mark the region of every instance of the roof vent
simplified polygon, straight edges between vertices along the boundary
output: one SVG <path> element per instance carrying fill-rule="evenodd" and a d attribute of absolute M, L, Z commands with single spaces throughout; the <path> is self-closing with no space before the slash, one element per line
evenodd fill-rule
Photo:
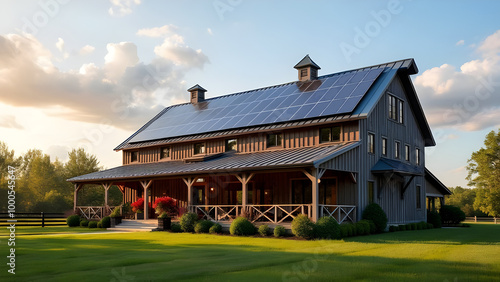
<path fill-rule="evenodd" d="M 208 91 L 199 85 L 197 83 L 196 85 L 192 87 L 187 90 L 188 91 L 191 93 L 191 96 L 190 100 L 192 104 L 197 104 L 204 101 L 205 99 L 205 92 Z"/>
<path fill-rule="evenodd" d="M 310 55 L 306 55 L 301 61 L 294 66 L 294 68 L 298 70 L 298 75 L 299 81 L 317 80 L 318 76 L 318 69 L 322 69 L 308 56 Z"/>

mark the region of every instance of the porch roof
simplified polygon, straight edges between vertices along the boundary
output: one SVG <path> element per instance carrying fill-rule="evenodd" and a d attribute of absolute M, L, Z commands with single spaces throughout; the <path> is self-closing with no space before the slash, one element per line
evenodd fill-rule
<path fill-rule="evenodd" d="M 401 161 L 385 158 L 380 158 L 378 162 L 372 167 L 371 172 L 375 174 L 379 174 L 389 172 L 398 173 L 404 175 L 423 175 L 423 169 L 418 166 L 405 163 Z"/>
<path fill-rule="evenodd" d="M 201 162 L 168 161 L 155 163 L 137 164 L 121 166 L 97 172 L 79 176 L 66 180 L 75 183 L 89 182 L 112 181 L 118 180 L 123 181 L 150 178 L 156 178 L 194 174 L 219 173 L 223 172 L 234 173 L 245 171 L 266 170 L 296 167 L 303 167 L 312 166 L 317 167 L 322 163 L 331 159 L 349 150 L 358 146 L 360 142 L 346 142 L 336 144 L 317 147 L 305 147 L 294 149 L 283 149 L 271 151 L 248 154 L 244 154 L 233 152 L 227 152 Z"/>

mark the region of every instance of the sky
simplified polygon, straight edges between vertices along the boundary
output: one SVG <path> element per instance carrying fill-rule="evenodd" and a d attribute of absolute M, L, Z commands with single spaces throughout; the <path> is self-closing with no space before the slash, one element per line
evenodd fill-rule
<path fill-rule="evenodd" d="M 190 1 L 118 0 L 35 0 L 11 1 L 0 2 L 0 139 L 19 155 L 34 147 L 64 162 L 68 159 L 67 153 L 73 148 L 82 147 L 98 157 L 103 167 L 109 168 L 121 165 L 121 153 L 112 150 L 166 106 L 189 101 L 187 89 L 198 83 L 206 89 L 208 98 L 297 80 L 297 73 L 293 66 L 307 54 L 321 67 L 319 75 L 323 75 L 413 57 L 420 71 L 411 78 L 437 143 L 435 147 L 426 147 L 426 165 L 446 186 L 467 186 L 467 161 L 473 152 L 480 149 L 487 133 L 500 127 L 500 1 L 316 1 L 226 0 Z"/>

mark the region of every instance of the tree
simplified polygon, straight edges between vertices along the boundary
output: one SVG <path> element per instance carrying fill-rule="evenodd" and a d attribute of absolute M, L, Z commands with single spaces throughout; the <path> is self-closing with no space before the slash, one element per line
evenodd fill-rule
<path fill-rule="evenodd" d="M 475 216 L 483 216 L 487 215 L 480 210 L 474 208 L 474 204 L 476 197 L 476 191 L 479 189 L 469 189 L 458 186 L 454 188 L 449 188 L 452 194 L 448 196 L 446 201 L 448 205 L 458 206 L 466 215 L 470 217 Z"/>
<path fill-rule="evenodd" d="M 469 180 L 469 185 L 477 187 L 476 198 L 474 204 L 474 208 L 481 210 L 491 216 L 500 216 L 500 128 L 498 132 L 492 131 L 486 135 L 484 143 L 485 147 L 473 152 L 467 166 L 468 173 L 467 180 Z"/>

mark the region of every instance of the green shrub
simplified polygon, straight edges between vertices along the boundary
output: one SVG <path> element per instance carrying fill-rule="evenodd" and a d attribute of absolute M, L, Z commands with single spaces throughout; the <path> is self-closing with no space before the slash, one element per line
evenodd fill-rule
<path fill-rule="evenodd" d="M 212 221 L 206 220 L 202 220 L 195 224 L 194 231 L 197 233 L 208 233 L 210 229 L 214 224 Z"/>
<path fill-rule="evenodd" d="M 417 228 L 418 230 L 422 230 L 427 229 L 427 224 L 424 222 L 422 221 L 417 223 Z"/>
<path fill-rule="evenodd" d="M 310 220 L 308 216 L 303 214 L 299 215 L 293 219 L 292 224 L 292 233 L 297 237 L 306 239 L 310 239 L 314 237 L 314 223 Z"/>
<path fill-rule="evenodd" d="M 434 227 L 432 223 L 427 223 L 427 229 L 433 229 Z"/>
<path fill-rule="evenodd" d="M 273 231 L 274 237 L 282 237 L 286 235 L 286 229 L 282 226 L 276 226 Z"/>
<path fill-rule="evenodd" d="M 85 219 L 83 219 L 80 223 L 80 227 L 88 227 L 89 221 Z"/>
<path fill-rule="evenodd" d="M 466 219 L 465 214 L 465 213 L 458 207 L 450 205 L 443 205 L 440 210 L 441 219 L 443 224 L 458 224 Z"/>
<path fill-rule="evenodd" d="M 325 216 L 325 217 L 320 218 L 314 226 L 314 237 L 322 239 L 340 239 L 341 235 L 340 226 L 334 218 Z"/>
<path fill-rule="evenodd" d="M 398 227 L 399 231 L 406 231 L 407 229 L 406 230 L 406 225 L 399 225 Z"/>
<path fill-rule="evenodd" d="M 350 230 L 350 226 L 349 225 L 351 224 L 341 224 L 340 227 L 341 238 L 345 238 L 349 237 Z"/>
<path fill-rule="evenodd" d="M 222 233 L 222 226 L 218 223 L 216 223 L 210 227 L 209 232 L 209 233 L 214 234 L 218 234 Z"/>
<path fill-rule="evenodd" d="M 102 221 L 98 221 L 100 222 L 97 222 L 97 228 L 103 228 Z"/>
<path fill-rule="evenodd" d="M 354 224 L 347 224 L 349 232 L 348 235 L 349 237 L 354 236 L 358 235 L 357 234 L 357 230 Z"/>
<path fill-rule="evenodd" d="M 433 228 L 441 228 L 442 224 L 442 222 L 440 214 L 434 211 L 432 211 L 427 213 L 427 222 L 432 224 L 433 226 Z"/>
<path fill-rule="evenodd" d="M 90 221 L 88 225 L 89 228 L 97 228 L 98 224 L 98 222 L 96 221 Z"/>
<path fill-rule="evenodd" d="M 376 230 L 376 226 L 375 224 L 372 220 L 368 220 L 370 227 L 370 234 L 375 234 L 377 229 Z"/>
<path fill-rule="evenodd" d="M 68 226 L 71 227 L 75 227 L 80 226 L 80 216 L 76 215 L 72 215 L 68 217 L 66 221 Z"/>
<path fill-rule="evenodd" d="M 413 226 L 409 223 L 410 224 L 406 224 L 406 230 L 409 231 L 413 230 L 412 227 Z"/>
<path fill-rule="evenodd" d="M 399 230 L 398 226 L 390 225 L 389 228 L 389 232 L 394 232 L 399 231 Z"/>
<path fill-rule="evenodd" d="M 418 227 L 417 223 L 411 223 L 411 230 L 417 230 L 418 228 Z"/>
<path fill-rule="evenodd" d="M 194 232 L 194 228 L 197 220 L 198 218 L 197 214 L 189 212 L 183 214 L 180 220 L 180 225 L 183 231 L 186 232 Z"/>
<path fill-rule="evenodd" d="M 102 226 L 102 228 L 107 228 L 111 227 L 111 218 L 108 216 L 104 217 L 103 217 L 100 222 L 101 222 Z"/>
<path fill-rule="evenodd" d="M 260 225 L 258 229 L 258 233 L 262 236 L 266 236 L 270 235 L 271 232 L 269 226 L 267 225 Z"/>
<path fill-rule="evenodd" d="M 376 227 L 376 232 L 379 233 L 383 232 L 386 229 L 388 220 L 386 215 L 382 208 L 377 204 L 376 203 L 372 203 L 367 206 L 364 210 L 362 215 L 362 219 L 365 219 L 373 221 Z"/>
<path fill-rule="evenodd" d="M 368 221 L 366 220 L 362 220 L 355 223 L 356 231 L 357 235 L 368 235 L 370 230 L 370 226 Z"/>
<path fill-rule="evenodd" d="M 238 217 L 231 223 L 230 228 L 230 234 L 235 235 L 244 235 L 242 236 L 254 235 L 256 231 L 255 226 L 249 221 L 244 217 Z"/>
<path fill-rule="evenodd" d="M 179 233 L 183 231 L 181 225 L 178 223 L 173 223 L 172 222 L 170 231 L 173 233 Z"/>
<path fill-rule="evenodd" d="M 110 215 L 110 217 L 120 217 L 121 215 L 121 206 L 117 206 Z"/>

